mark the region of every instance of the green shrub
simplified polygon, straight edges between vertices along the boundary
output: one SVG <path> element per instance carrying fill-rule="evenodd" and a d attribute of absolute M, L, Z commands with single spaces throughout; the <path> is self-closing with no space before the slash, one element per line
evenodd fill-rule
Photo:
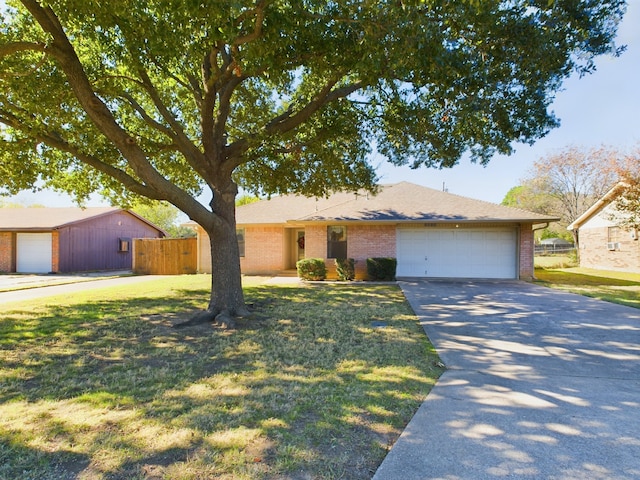
<path fill-rule="evenodd" d="M 327 271 L 324 260 L 320 258 L 309 258 L 307 259 L 303 259 L 297 262 L 296 265 L 299 278 L 312 281 L 321 281 L 326 279 Z"/>
<path fill-rule="evenodd" d="M 355 278 L 355 260 L 352 258 L 345 259 L 335 259 L 336 270 L 337 274 L 339 280 L 344 281 L 353 281 Z"/>
<path fill-rule="evenodd" d="M 385 257 L 383 258 L 368 258 L 366 262 L 368 279 L 375 281 L 391 281 L 395 280 L 396 273 L 397 261 L 395 258 L 389 258 Z"/>

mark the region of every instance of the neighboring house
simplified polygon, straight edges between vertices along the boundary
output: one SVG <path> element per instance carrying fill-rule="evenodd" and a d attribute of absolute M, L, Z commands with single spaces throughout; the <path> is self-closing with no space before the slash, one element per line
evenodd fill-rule
<path fill-rule="evenodd" d="M 582 215 L 566 228 L 578 231 L 580 267 L 599 269 L 632 272 L 640 273 L 640 244 L 637 230 L 623 227 L 616 218 L 620 219 L 622 214 L 616 209 L 616 200 L 623 193 L 625 185 L 619 182 Z"/>
<path fill-rule="evenodd" d="M 111 207 L 99 208 L 0 208 L 0 272 L 36 273 L 89 271 L 130 269 L 132 265 L 131 239 L 136 238 L 157 238 L 165 236 L 164 231 L 133 212 Z"/>
<path fill-rule="evenodd" d="M 237 208 L 237 231 L 241 257 L 241 269 L 244 274 L 271 274 L 294 269 L 297 261 L 303 258 L 324 258 L 331 274 L 335 273 L 334 258 L 355 258 L 357 278 L 366 278 L 366 259 L 372 257 L 397 257 L 397 277 L 427 277 L 529 279 L 533 278 L 533 225 L 559 220 L 556 218 L 463 197 L 408 183 L 402 183 L 381 186 L 378 195 L 338 193 L 326 198 L 309 198 L 291 195 L 274 197 Z M 198 233 L 199 257 L 199 271 L 211 272 L 211 265 L 208 235 L 196 225 Z"/>

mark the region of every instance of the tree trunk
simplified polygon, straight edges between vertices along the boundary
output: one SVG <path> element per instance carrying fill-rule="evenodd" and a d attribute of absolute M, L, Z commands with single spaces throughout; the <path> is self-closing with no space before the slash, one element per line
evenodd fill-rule
<path fill-rule="evenodd" d="M 225 223 L 222 228 L 215 228 L 209 231 L 212 267 L 212 274 L 211 295 L 208 310 L 214 315 L 225 311 L 234 316 L 243 316 L 247 315 L 242 288 L 238 246 L 236 238 L 235 223 L 231 225 Z"/>
<path fill-rule="evenodd" d="M 241 279 L 240 260 L 236 234 L 235 211 L 235 197 L 237 193 L 237 187 L 233 182 L 223 191 L 216 190 L 211 204 L 214 214 L 222 221 L 214 222 L 206 230 L 210 238 L 212 276 L 211 295 L 208 310 L 213 316 L 223 313 L 233 316 L 245 316 L 249 313 L 245 305 Z"/>

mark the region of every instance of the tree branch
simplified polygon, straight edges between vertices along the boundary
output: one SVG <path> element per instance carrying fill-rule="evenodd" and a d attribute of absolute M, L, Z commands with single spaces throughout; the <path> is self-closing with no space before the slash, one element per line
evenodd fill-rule
<path fill-rule="evenodd" d="M 240 45 L 248 43 L 260 37 L 262 30 L 265 14 L 266 7 L 268 2 L 266 1 L 260 1 L 257 5 L 255 9 L 249 10 L 243 13 L 238 19 L 236 23 L 239 24 L 250 15 L 255 14 L 255 25 L 253 31 L 246 35 L 238 37 L 233 41 L 233 45 Z"/>
<path fill-rule="evenodd" d="M 196 106 L 201 109 L 202 108 L 203 94 L 201 87 L 196 76 L 191 74 L 187 74 L 187 78 L 191 87 L 191 88 Z"/>
<path fill-rule="evenodd" d="M 4 45 L 0 45 L 0 58 L 23 52 L 34 52 L 43 54 L 39 61 L 28 71 L 20 73 L 8 72 L 4 72 L 0 73 L 0 78 L 21 77 L 29 76 L 41 66 L 45 63 L 47 55 L 46 54 L 46 45 L 41 43 L 21 42 L 17 42 Z"/>
<path fill-rule="evenodd" d="M 164 134 L 173 140 L 175 140 L 175 136 L 172 130 L 168 127 L 157 121 L 150 116 L 146 111 L 133 97 L 133 96 L 125 92 L 120 93 L 120 95 L 123 99 L 127 101 L 134 111 L 136 111 L 144 121 L 148 125 L 153 128 Z"/>
<path fill-rule="evenodd" d="M 141 69 L 139 73 L 141 77 L 143 86 L 149 95 L 156 108 L 164 120 L 169 124 L 170 128 L 166 128 L 157 122 L 153 121 L 160 126 L 168 136 L 174 140 L 189 163 L 201 176 L 205 177 L 206 173 L 203 168 L 202 161 L 204 160 L 201 152 L 193 143 L 185 133 L 180 124 L 166 106 L 162 100 L 159 93 L 145 70 Z"/>
<path fill-rule="evenodd" d="M 29 51 L 41 53 L 46 53 L 47 46 L 43 43 L 23 42 L 12 42 L 4 45 L 0 45 L 0 57 L 3 57 L 22 52 Z"/>
<path fill-rule="evenodd" d="M 145 187 L 149 189 L 145 195 L 151 198 L 159 198 L 167 200 L 189 215 L 193 219 L 200 223 L 223 222 L 216 216 L 212 219 L 209 211 L 186 192 L 168 180 L 154 168 L 134 138 L 118 124 L 108 107 L 96 94 L 72 45 L 66 35 L 58 19 L 50 6 L 43 7 L 37 0 L 20 0 L 43 30 L 51 35 L 53 40 L 47 52 L 57 60 L 68 81 L 73 93 L 96 127 L 121 153 L 137 176 L 145 183 Z"/>
<path fill-rule="evenodd" d="M 297 113 L 292 115 L 293 109 L 291 108 L 274 118 L 264 126 L 264 131 L 268 134 L 285 133 L 294 129 L 306 121 L 326 104 L 346 97 L 352 93 L 364 87 L 365 83 L 360 81 L 332 90 L 333 86 L 338 82 L 332 80 L 304 107 Z M 227 165 L 224 166 L 232 170 L 246 161 L 243 157 L 244 153 L 250 148 L 252 140 L 256 135 L 247 135 L 247 137 L 238 140 L 227 146 L 226 151 Z"/>
<path fill-rule="evenodd" d="M 57 150 L 65 152 L 71 155 L 90 166 L 122 183 L 128 189 L 136 193 L 150 198 L 159 199 L 155 197 L 155 192 L 138 181 L 122 170 L 106 163 L 101 161 L 92 155 L 87 154 L 68 142 L 57 132 L 38 131 L 26 126 L 28 124 L 13 114 L 5 110 L 0 110 L 0 120 L 5 124 L 10 126 L 15 129 L 26 133 L 38 143 L 43 143 Z"/>
<path fill-rule="evenodd" d="M 332 89 L 338 81 L 332 79 L 325 85 L 311 101 L 300 110 L 296 114 L 292 115 L 290 110 L 279 116 L 274 118 L 265 126 L 265 130 L 269 133 L 284 133 L 290 131 L 305 122 L 316 112 L 325 105 L 333 101 L 346 97 L 352 93 L 364 87 L 365 83 L 360 81 L 332 90 Z"/>
<path fill-rule="evenodd" d="M 224 132 L 226 128 L 226 123 L 231 110 L 231 99 L 235 90 L 242 82 L 246 77 L 243 76 L 239 77 L 231 77 L 224 87 L 219 91 L 218 110 L 213 126 L 213 134 L 214 138 L 221 138 L 224 136 Z"/>

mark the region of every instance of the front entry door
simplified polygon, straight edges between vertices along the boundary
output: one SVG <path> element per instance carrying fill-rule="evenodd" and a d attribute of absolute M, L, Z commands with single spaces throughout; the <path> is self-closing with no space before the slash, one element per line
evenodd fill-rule
<path fill-rule="evenodd" d="M 295 238 L 296 238 L 296 246 L 295 244 L 296 252 L 296 259 L 301 260 L 305 258 L 305 234 L 304 230 L 297 230 Z"/>

